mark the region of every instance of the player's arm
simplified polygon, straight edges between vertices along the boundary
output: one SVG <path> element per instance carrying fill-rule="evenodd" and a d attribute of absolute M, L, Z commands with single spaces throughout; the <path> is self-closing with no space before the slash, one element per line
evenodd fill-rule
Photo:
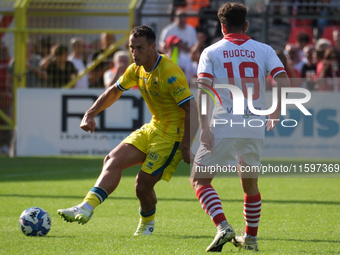
<path fill-rule="evenodd" d="M 80 125 L 81 128 L 87 132 L 90 131 L 93 133 L 95 129 L 96 123 L 94 119 L 94 117 L 100 113 L 102 111 L 111 106 L 114 102 L 118 100 L 123 92 L 123 91 L 118 88 L 116 84 L 107 89 L 104 93 L 99 96 L 99 97 L 94 103 L 85 113 Z"/>
<path fill-rule="evenodd" d="M 203 90 L 206 87 L 202 84 L 205 84 L 210 86 L 212 85 L 212 81 L 208 79 L 201 78 L 197 79 L 198 87 L 203 89 L 199 89 L 198 90 L 198 100 L 199 118 L 198 116 L 200 131 L 201 129 L 200 140 L 202 144 L 207 150 L 212 151 L 212 150 L 214 146 L 214 138 L 212 132 L 210 128 L 210 113 L 209 109 L 210 101 L 210 96 Z M 205 95 L 206 102 L 202 102 L 202 95 Z M 203 110 L 206 114 L 202 114 Z M 203 107 L 207 108 L 203 109 Z"/>
<path fill-rule="evenodd" d="M 185 112 L 185 125 L 183 138 L 181 143 L 181 147 L 182 155 L 184 162 L 188 163 L 188 164 L 192 162 L 194 158 L 194 156 L 190 148 L 198 129 L 198 116 L 197 105 L 196 101 L 193 97 L 192 99 L 180 106 Z"/>
<path fill-rule="evenodd" d="M 267 129 L 267 131 L 269 131 L 275 128 L 280 118 L 281 112 L 281 88 L 285 87 L 289 87 L 290 85 L 289 79 L 286 73 L 287 72 L 282 72 L 273 77 L 277 84 L 278 94 L 278 101 L 276 110 L 271 114 L 269 115 L 269 119 L 266 125 Z"/>

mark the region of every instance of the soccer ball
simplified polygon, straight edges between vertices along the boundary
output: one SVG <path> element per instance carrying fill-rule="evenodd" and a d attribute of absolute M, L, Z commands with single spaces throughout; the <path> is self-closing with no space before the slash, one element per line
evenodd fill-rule
<path fill-rule="evenodd" d="M 51 219 L 49 214 L 44 209 L 37 207 L 30 207 L 22 212 L 22 213 L 19 220 L 20 227 L 23 233 L 27 236 L 45 236 L 49 231 L 51 227 Z"/>

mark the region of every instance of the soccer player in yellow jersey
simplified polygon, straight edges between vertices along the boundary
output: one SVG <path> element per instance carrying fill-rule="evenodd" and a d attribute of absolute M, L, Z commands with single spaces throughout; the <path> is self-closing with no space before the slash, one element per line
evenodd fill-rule
<path fill-rule="evenodd" d="M 157 182 L 162 179 L 166 181 L 170 180 L 179 162 L 183 158 L 184 162 L 189 163 L 194 159 L 190 149 L 190 144 L 197 130 L 197 108 L 195 100 L 190 91 L 185 75 L 177 65 L 164 55 L 158 54 L 156 50 L 156 36 L 152 29 L 147 26 L 137 26 L 130 32 L 129 45 L 134 63 L 130 65 L 126 71 L 113 86 L 109 87 L 95 102 L 90 109 L 86 111 L 80 125 L 83 130 L 94 132 L 96 124 L 94 117 L 102 111 L 112 105 L 121 95 L 124 91 L 129 89 L 137 84 L 140 91 L 152 115 L 151 121 L 132 133 L 125 139 L 105 157 L 102 171 L 94 186 L 88 193 L 81 204 L 67 209 L 59 209 L 58 214 L 69 222 L 87 223 L 93 215 L 93 210 L 107 198 L 118 186 L 124 169 L 137 165 L 141 165 L 141 170 L 136 177 L 136 194 L 140 202 L 140 221 L 135 235 L 150 235 L 154 229 L 154 221 L 157 200 L 154 187 Z"/>

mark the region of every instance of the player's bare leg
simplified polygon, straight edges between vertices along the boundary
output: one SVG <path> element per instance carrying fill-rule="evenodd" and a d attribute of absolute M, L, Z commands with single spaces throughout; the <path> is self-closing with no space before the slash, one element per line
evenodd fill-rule
<path fill-rule="evenodd" d="M 81 224 L 87 223 L 91 218 L 93 214 L 93 210 L 106 199 L 108 195 L 112 193 L 117 187 L 120 181 L 124 169 L 143 163 L 145 159 L 146 155 L 135 147 L 129 144 L 121 143 L 106 156 L 104 160 L 102 171 L 95 185 L 86 196 L 81 204 L 67 209 L 58 209 L 58 214 L 68 222 L 73 222 L 75 221 Z"/>
<path fill-rule="evenodd" d="M 222 249 L 224 244 L 230 241 L 235 237 L 235 233 L 232 227 L 228 223 L 224 213 L 222 207 L 220 199 L 211 184 L 212 180 L 215 175 L 209 173 L 209 176 L 198 173 L 195 170 L 195 164 L 192 170 L 192 174 L 190 179 L 191 185 L 195 191 L 197 197 L 202 206 L 205 211 L 210 217 L 215 224 L 217 228 L 217 232 L 214 239 L 210 245 L 206 249 L 206 251 L 211 252 L 220 252 Z"/>
<path fill-rule="evenodd" d="M 104 160 L 103 167 L 102 171 L 95 185 L 96 187 L 100 187 L 106 191 L 108 195 L 112 193 L 117 187 L 119 183 L 124 169 L 137 165 L 141 165 L 145 161 L 146 155 L 134 146 L 130 144 L 121 143 L 106 156 Z"/>
<path fill-rule="evenodd" d="M 245 249 L 258 251 L 257 238 L 257 234 L 260 217 L 261 207 L 261 198 L 260 193 L 258 187 L 258 182 L 257 173 L 246 173 L 241 171 L 241 165 L 238 165 L 238 167 L 241 183 L 244 193 L 244 215 L 246 222 L 246 227 L 244 235 L 240 236 L 236 235 L 232 242 L 236 247 L 241 247 Z M 243 166 L 248 166 L 244 164 Z"/>
<path fill-rule="evenodd" d="M 138 174 L 136 178 L 136 195 L 140 202 L 140 221 L 136 231 L 134 235 L 149 235 L 153 233 L 154 227 L 154 220 L 156 209 L 157 198 L 154 189 L 155 184 L 161 179 L 162 173 L 161 173 L 156 176 L 151 175 L 141 170 Z"/>

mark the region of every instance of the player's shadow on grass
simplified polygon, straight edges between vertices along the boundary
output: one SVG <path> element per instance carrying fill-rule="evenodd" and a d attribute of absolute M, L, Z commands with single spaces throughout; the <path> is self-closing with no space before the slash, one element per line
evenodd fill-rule
<path fill-rule="evenodd" d="M 76 236 L 69 236 L 71 235 L 65 236 L 61 234 L 59 235 L 53 234 L 49 234 L 47 235 L 42 237 L 42 238 L 57 239 L 63 239 L 76 238 Z M 39 238 L 41 238 L 40 236 Z"/>
<path fill-rule="evenodd" d="M 212 236 L 210 235 L 199 235 L 199 234 L 192 236 L 185 235 L 171 234 L 172 235 L 166 234 L 162 234 L 158 233 L 157 236 L 163 237 L 162 236 L 165 238 L 169 238 L 170 237 L 174 239 L 203 239 L 212 238 Z"/>
<path fill-rule="evenodd" d="M 32 198 L 36 198 L 59 199 L 73 199 L 82 200 L 85 196 L 66 195 L 68 196 L 62 195 L 58 195 L 52 196 L 54 195 L 33 194 L 35 195 L 23 194 L 18 193 L 16 194 L 0 194 L 0 197 L 16 197 L 25 198 L 23 197 Z M 310 204 L 333 205 L 340 205 L 340 201 L 324 201 L 304 200 L 262 200 L 263 204 L 269 204 L 273 203 L 274 204 L 278 203 L 279 204 Z M 188 202 L 197 202 L 197 198 L 176 198 L 162 197 L 158 197 L 157 200 L 160 201 L 167 201 Z M 113 200 L 137 200 L 137 197 L 121 197 L 113 195 L 107 198 Z M 221 199 L 222 202 L 235 203 L 242 203 L 245 201 L 242 199 Z"/>
<path fill-rule="evenodd" d="M 12 182 L 43 181 L 47 181 L 70 180 L 97 179 L 102 169 L 103 158 L 56 158 L 50 157 L 46 158 L 42 157 L 26 157 L 20 158 L 13 159 L 11 158 L 2 159 L 0 163 L 1 167 L 0 172 L 0 182 Z M 189 178 L 190 166 L 184 162 L 180 162 L 174 176 L 185 176 Z M 136 176 L 142 166 L 136 166 L 123 170 L 123 176 Z"/>
<path fill-rule="evenodd" d="M 298 242 L 305 242 L 322 243 L 340 243 L 340 240 L 327 240 L 311 239 L 308 240 L 304 239 L 294 239 L 292 238 L 288 239 L 272 238 L 261 238 L 261 240 L 268 241 L 281 241 Z"/>

